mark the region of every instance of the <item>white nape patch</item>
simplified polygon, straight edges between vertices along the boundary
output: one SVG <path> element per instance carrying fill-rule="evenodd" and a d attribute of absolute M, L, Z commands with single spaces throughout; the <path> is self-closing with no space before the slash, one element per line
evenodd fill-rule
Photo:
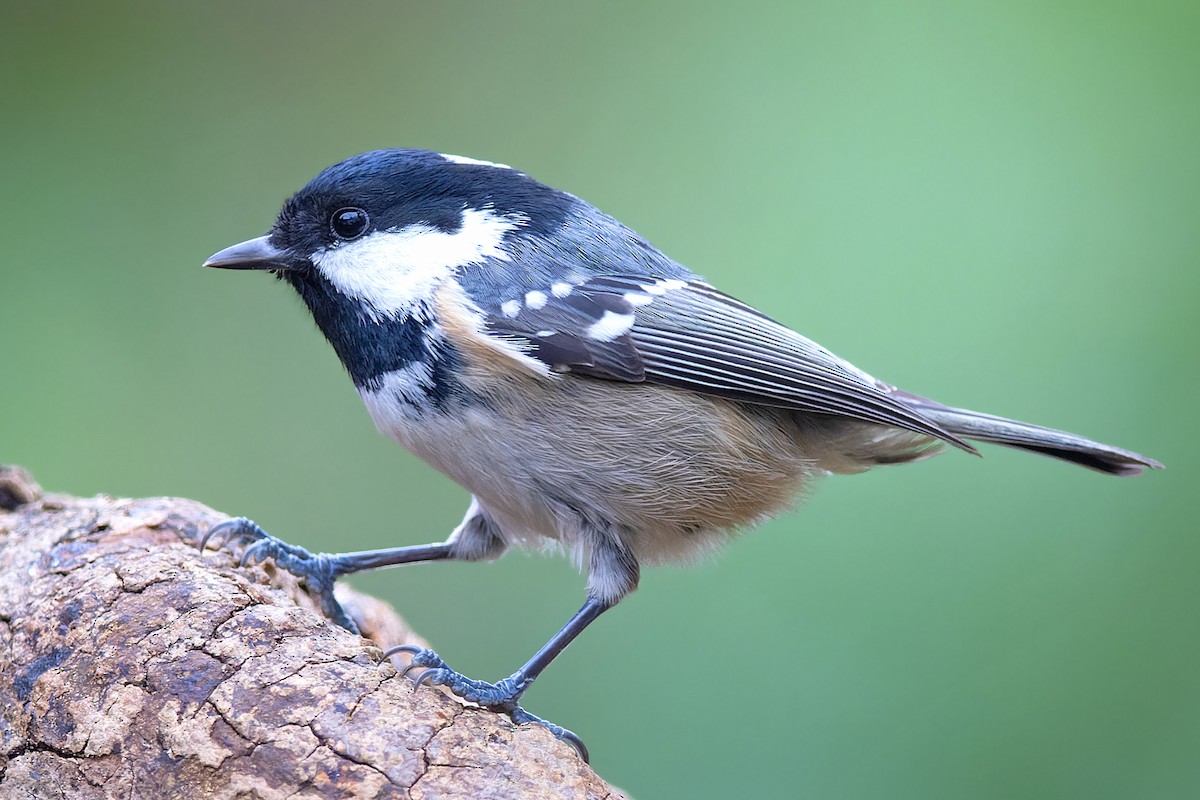
<path fill-rule="evenodd" d="M 634 314 L 619 314 L 607 309 L 600 319 L 587 328 L 586 336 L 594 340 L 604 342 L 611 341 L 627 333 L 632 329 L 635 319 Z"/>
<path fill-rule="evenodd" d="M 548 297 L 545 293 L 538 291 L 530 291 L 525 296 L 525 303 L 530 309 L 537 310 L 542 308 L 548 303 Z"/>
<path fill-rule="evenodd" d="M 505 317 L 514 318 L 518 315 L 521 309 L 521 302 L 518 300 L 509 300 L 501 304 L 501 311 Z"/>
<path fill-rule="evenodd" d="M 628 292 L 623 295 L 624 299 L 631 305 L 636 307 L 648 305 L 653 302 L 654 299 L 651 295 L 638 292 Z"/>
<path fill-rule="evenodd" d="M 564 282 L 556 282 L 551 287 L 551 293 L 558 298 L 563 298 L 569 296 L 573 289 L 571 284 Z"/>
<path fill-rule="evenodd" d="M 455 155 L 442 153 L 441 156 L 446 160 L 458 164 L 484 166 L 503 169 L 513 169 L 509 165 Z"/>
<path fill-rule="evenodd" d="M 501 245 L 505 235 L 523 224 L 524 219 L 501 216 L 490 209 L 466 208 L 462 213 L 462 222 L 458 231 L 448 233 L 426 225 L 417 224 L 398 229 L 375 232 L 315 254 L 311 260 L 336 289 L 346 296 L 363 302 L 368 315 L 376 321 L 409 313 L 421 301 L 431 298 L 438 284 L 450 275 L 455 268 L 492 258 L 508 261 L 509 257 Z"/>

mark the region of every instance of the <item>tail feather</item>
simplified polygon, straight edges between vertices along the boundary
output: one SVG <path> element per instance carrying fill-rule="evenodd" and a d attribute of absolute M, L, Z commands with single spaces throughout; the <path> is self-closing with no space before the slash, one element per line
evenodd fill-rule
<path fill-rule="evenodd" d="M 895 389 L 893 396 L 951 433 L 970 439 L 998 444 L 1039 453 L 1081 465 L 1102 472 L 1119 476 L 1139 475 L 1146 468 L 1159 469 L 1164 466 L 1155 460 L 1134 452 L 1106 445 L 1071 433 L 973 411 L 945 406 L 928 399 Z"/>

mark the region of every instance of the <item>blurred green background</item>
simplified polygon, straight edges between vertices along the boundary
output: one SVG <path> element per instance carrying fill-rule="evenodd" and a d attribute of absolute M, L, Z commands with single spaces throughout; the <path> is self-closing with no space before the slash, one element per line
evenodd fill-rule
<path fill-rule="evenodd" d="M 354 549 L 441 539 L 461 518 L 467 494 L 375 432 L 348 380 L 296 297 L 264 276 L 200 270 L 210 252 L 266 231 L 281 201 L 327 164 L 368 148 L 417 146 L 509 163 L 612 212 L 686 265 L 885 379 L 948 402 L 1063 427 L 1146 452 L 1170 469 L 1126 482 L 992 447 L 981 462 L 956 452 L 927 463 L 826 480 L 801 512 L 766 525 L 697 569 L 649 571 L 639 591 L 577 641 L 527 696 L 527 707 L 582 734 L 602 775 L 639 797 L 1004 798 L 1186 798 L 1200 796 L 1200 657 L 1196 579 L 1200 558 L 1194 503 L 1200 286 L 1200 5 L 1022 1 L 986 3 L 519 3 L 11 4 L 0 9 L 1 110 L 0 460 L 23 464 L 54 491 L 195 497 L 311 548 Z M 483 679 L 508 675 L 579 605 L 583 580 L 563 560 L 514 554 L 493 565 L 436 565 L 364 575 L 352 583 L 393 601 L 456 667 Z"/>

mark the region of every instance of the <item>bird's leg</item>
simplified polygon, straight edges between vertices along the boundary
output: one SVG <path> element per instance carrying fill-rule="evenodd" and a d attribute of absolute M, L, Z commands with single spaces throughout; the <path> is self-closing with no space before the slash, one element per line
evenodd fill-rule
<path fill-rule="evenodd" d="M 586 761 L 587 750 L 578 736 L 566 729 L 543 720 L 522 709 L 518 704 L 518 700 L 545 668 L 594 620 L 613 604 L 590 596 L 577 613 L 531 658 L 519 669 L 508 677 L 494 683 L 471 679 L 454 670 L 432 650 L 411 645 L 401 645 L 386 652 L 386 657 L 402 651 L 411 654 L 411 664 L 404 669 L 405 673 L 416 667 L 426 668 L 417 679 L 417 684 L 429 684 L 442 685 L 461 698 L 493 710 L 507 714 L 517 723 L 534 722 L 544 725 L 556 736 L 574 745 Z"/>
<path fill-rule="evenodd" d="M 594 620 L 637 586 L 641 569 L 625 538 L 618 531 L 606 526 L 598 526 L 592 523 L 581 531 L 590 545 L 588 599 L 570 620 L 518 670 L 508 677 L 494 683 L 471 679 L 454 670 L 434 651 L 409 645 L 394 648 L 386 653 L 406 652 L 412 656 L 405 673 L 416 667 L 426 668 L 415 681 L 419 685 L 424 683 L 442 685 L 461 698 L 509 715 L 516 723 L 536 722 L 545 726 L 559 738 L 572 743 L 586 762 L 588 752 L 579 737 L 570 731 L 534 716 L 518 705 L 518 700 L 545 668 Z"/>
<path fill-rule="evenodd" d="M 338 625 L 354 633 L 360 632 L 357 626 L 334 596 L 334 585 L 337 579 L 348 574 L 378 568 L 413 563 L 451 559 L 474 560 L 498 556 L 504 550 L 504 544 L 474 501 L 463 520 L 446 542 L 336 554 L 313 553 L 300 546 L 287 543 L 273 536 L 249 519 L 237 518 L 224 521 L 211 528 L 199 542 L 201 551 L 213 539 L 223 540 L 225 544 L 240 541 L 249 543 L 241 554 L 239 565 L 243 566 L 271 558 L 280 567 L 304 580 L 310 593 L 316 597 L 324 614 Z"/>

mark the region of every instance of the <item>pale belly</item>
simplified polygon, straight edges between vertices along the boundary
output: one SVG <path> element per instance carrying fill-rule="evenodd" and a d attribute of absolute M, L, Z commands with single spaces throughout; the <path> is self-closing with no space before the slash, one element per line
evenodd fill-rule
<path fill-rule="evenodd" d="M 550 382 L 522 378 L 494 388 L 483 402 L 445 414 L 431 414 L 418 419 L 406 410 L 402 389 L 386 380 L 378 392 L 362 392 L 368 410 L 380 430 L 472 492 L 509 542 L 534 545 L 551 539 L 576 552 L 580 546 L 579 520 L 600 520 L 625 532 L 634 552 L 642 563 L 676 562 L 697 557 L 719 546 L 733 530 L 754 524 L 789 507 L 808 476 L 824 470 L 799 448 L 794 415 L 766 409 L 754 409 L 680 390 L 567 377 Z"/>

